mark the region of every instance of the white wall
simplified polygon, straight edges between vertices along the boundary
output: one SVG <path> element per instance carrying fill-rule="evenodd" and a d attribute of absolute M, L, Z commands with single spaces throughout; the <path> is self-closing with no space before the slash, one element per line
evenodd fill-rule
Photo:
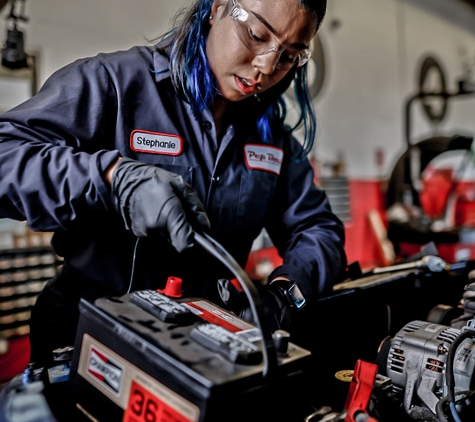
<path fill-rule="evenodd" d="M 40 80 L 44 81 L 54 71 L 77 58 L 93 55 L 99 52 L 126 49 L 136 44 L 145 44 L 147 38 L 153 38 L 169 27 L 170 20 L 180 7 L 186 4 L 186 0 L 53 0 L 26 0 L 26 14 L 29 18 L 29 22 L 19 24 L 25 33 L 27 47 L 41 52 Z M 2 12 L 5 17 L 10 9 L 6 6 Z M 2 29 L 5 23 L 2 18 Z"/>
<path fill-rule="evenodd" d="M 352 178 L 371 179 L 388 175 L 396 159 L 405 150 L 404 121 L 404 107 L 406 99 L 416 92 L 420 60 L 430 53 L 440 60 L 446 71 L 450 91 L 456 90 L 456 80 L 464 73 L 464 62 L 475 61 L 475 11 L 456 0 L 328 0 L 328 13 L 319 34 L 325 51 L 326 71 L 324 87 L 315 101 L 319 123 L 315 154 L 322 163 L 335 160 L 339 153 L 345 159 L 347 175 Z M 169 27 L 171 19 L 181 6 L 187 4 L 187 0 L 26 0 L 26 13 L 30 21 L 20 26 L 25 32 L 27 49 L 40 51 L 40 85 L 55 70 L 77 58 L 146 43 L 146 38 L 153 38 Z M 475 95 L 472 100 L 453 100 L 447 116 L 438 129 L 439 133 L 450 134 L 458 132 L 471 135 L 475 134 Z M 418 108 L 414 107 L 413 139 L 417 140 L 435 134 Z M 375 152 L 378 148 L 385 152 L 384 166 L 380 168 L 376 165 Z M 0 24 L 0 41 L 5 35 L 5 7 Z"/>
<path fill-rule="evenodd" d="M 326 46 L 328 69 L 327 85 L 322 96 L 316 99 L 321 130 L 318 140 L 318 156 L 323 160 L 334 160 L 338 150 L 344 154 L 348 176 L 355 178 L 372 178 L 389 173 L 397 158 L 405 150 L 405 105 L 408 98 L 417 92 L 419 69 L 423 58 L 429 54 L 437 57 L 445 69 L 449 91 L 456 91 L 456 81 L 463 73 L 464 50 L 472 62 L 475 55 L 475 32 L 466 29 L 470 23 L 475 30 L 475 11 L 456 1 L 422 0 L 334 0 L 329 2 L 329 13 L 319 35 Z M 421 105 L 417 101 L 412 108 L 412 126 L 411 139 L 415 141 L 435 135 L 435 130 L 442 134 L 459 133 L 473 135 L 475 131 L 475 95 L 464 100 L 452 99 L 446 117 L 436 130 L 430 126 L 427 119 L 420 113 Z M 381 147 L 385 153 L 385 166 L 379 172 L 375 159 L 375 150 Z M 340 26 L 333 30 L 332 20 L 340 21 Z"/>

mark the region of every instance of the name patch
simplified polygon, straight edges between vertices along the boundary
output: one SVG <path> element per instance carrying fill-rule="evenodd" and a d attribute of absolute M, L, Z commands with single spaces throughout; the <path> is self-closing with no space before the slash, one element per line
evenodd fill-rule
<path fill-rule="evenodd" d="M 252 144 L 248 144 L 244 146 L 245 160 L 247 166 L 252 169 L 262 170 L 274 173 L 279 175 L 282 164 L 284 154 L 282 149 L 277 147 Z"/>
<path fill-rule="evenodd" d="M 131 133 L 130 140 L 130 146 L 132 150 L 139 152 L 177 156 L 182 153 L 183 145 L 183 141 L 181 137 L 177 135 L 152 132 L 140 130 L 135 130 Z"/>

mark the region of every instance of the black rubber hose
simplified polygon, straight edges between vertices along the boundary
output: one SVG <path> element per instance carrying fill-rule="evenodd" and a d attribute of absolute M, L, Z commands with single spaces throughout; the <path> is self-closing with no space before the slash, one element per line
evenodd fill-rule
<path fill-rule="evenodd" d="M 436 406 L 436 415 L 439 420 L 439 422 L 449 422 L 445 415 L 444 407 L 448 402 L 448 396 L 441 398 L 438 402 Z M 456 393 L 456 396 L 461 395 L 465 396 L 465 398 L 474 393 L 474 390 L 463 390 L 465 391 L 460 391 Z"/>
<path fill-rule="evenodd" d="M 238 280 L 245 293 L 250 304 L 254 319 L 257 323 L 262 335 L 264 367 L 263 376 L 268 377 L 274 374 L 277 368 L 277 355 L 271 331 L 266 324 L 264 316 L 264 310 L 262 302 L 258 292 L 256 288 L 249 277 L 230 254 L 214 239 L 205 233 L 202 235 L 194 231 L 194 237 L 196 241 L 203 249 L 223 263 L 231 270 Z"/>
<path fill-rule="evenodd" d="M 447 393 L 447 399 L 448 403 L 455 402 L 455 381 L 453 369 L 453 365 L 455 357 L 456 352 L 458 347 L 466 338 L 475 337 L 475 333 L 472 329 L 468 329 L 461 332 L 450 346 L 448 355 L 447 359 L 446 370 L 446 383 L 448 392 Z"/>

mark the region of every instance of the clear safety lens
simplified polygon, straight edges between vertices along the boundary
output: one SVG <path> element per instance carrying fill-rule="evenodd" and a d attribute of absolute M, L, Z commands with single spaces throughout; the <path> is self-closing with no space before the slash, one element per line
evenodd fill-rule
<path fill-rule="evenodd" d="M 299 67 L 303 66 L 309 60 L 310 56 L 309 50 L 298 50 L 294 48 L 283 45 L 273 33 L 258 19 L 253 15 L 249 13 L 235 0 L 232 1 L 234 5 L 231 11 L 230 15 L 234 23 L 235 32 L 242 43 L 251 51 L 256 55 L 263 55 L 271 53 L 278 53 L 279 57 L 275 67 L 280 70 L 289 70 L 296 65 Z"/>

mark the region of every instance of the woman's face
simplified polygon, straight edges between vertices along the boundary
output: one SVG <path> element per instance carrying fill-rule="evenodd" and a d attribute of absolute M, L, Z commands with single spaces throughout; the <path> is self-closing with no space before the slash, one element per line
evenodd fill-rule
<path fill-rule="evenodd" d="M 234 10 L 239 13 L 238 19 L 234 20 L 230 15 L 231 11 L 235 5 L 235 0 L 229 0 L 229 5 L 221 0 L 215 0 L 212 7 L 210 18 L 210 29 L 207 45 L 207 54 L 210 66 L 217 80 L 221 96 L 230 101 L 239 101 L 253 95 L 258 94 L 270 88 L 282 80 L 289 70 L 282 70 L 279 62 L 279 58 L 285 62 L 295 57 L 297 53 L 306 49 L 316 32 L 317 24 L 311 12 L 305 10 L 299 6 L 297 0 L 243 0 L 239 1 L 240 8 Z M 281 51 L 282 45 L 290 47 L 282 53 L 270 50 L 273 46 Z M 256 54 L 256 50 L 261 51 L 271 51 L 265 54 Z"/>

